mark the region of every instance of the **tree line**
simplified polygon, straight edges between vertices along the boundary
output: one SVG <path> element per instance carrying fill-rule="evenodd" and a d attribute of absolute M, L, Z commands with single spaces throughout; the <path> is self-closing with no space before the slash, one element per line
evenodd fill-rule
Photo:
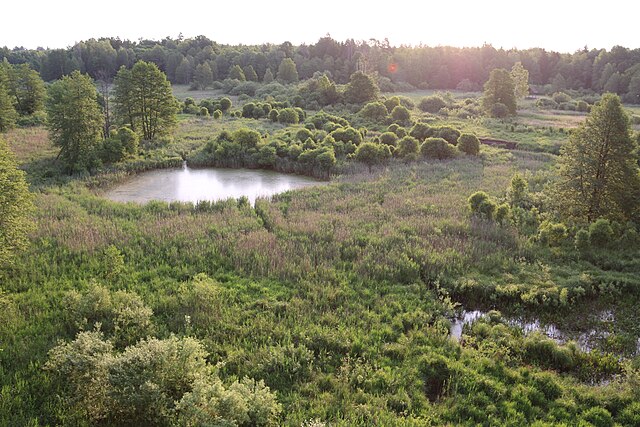
<path fill-rule="evenodd" d="M 39 71 L 45 81 L 53 81 L 76 70 L 89 74 L 95 79 L 112 79 L 122 65 L 131 68 L 139 59 L 156 64 L 167 76 L 170 82 L 201 86 L 203 82 L 231 79 L 268 82 L 276 76 L 284 59 L 292 60 L 296 67 L 296 79 L 309 79 L 317 72 L 328 72 L 337 83 L 347 83 L 355 70 L 378 75 L 383 90 L 399 85 L 410 85 L 417 88 L 479 90 L 493 69 L 500 68 L 510 69 L 519 61 L 529 73 L 532 84 L 549 93 L 571 89 L 613 92 L 621 96 L 625 102 L 640 103 L 640 50 L 616 46 L 610 50 L 585 48 L 573 53 L 558 53 L 539 48 L 522 50 L 497 48 L 486 44 L 480 47 L 461 48 L 442 46 L 391 46 L 387 40 L 358 41 L 350 39 L 340 43 L 327 35 L 314 44 L 294 46 L 290 43 L 237 46 L 219 44 L 202 35 L 194 38 L 168 37 L 162 40 L 148 40 L 132 41 L 115 38 L 92 39 L 80 42 L 66 49 L 48 49 L 0 48 L 0 60 L 5 58 L 12 64 L 29 64 L 32 69 Z"/>

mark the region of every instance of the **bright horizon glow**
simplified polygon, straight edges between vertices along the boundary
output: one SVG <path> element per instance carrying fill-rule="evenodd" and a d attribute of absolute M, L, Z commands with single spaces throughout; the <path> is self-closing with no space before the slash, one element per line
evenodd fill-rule
<path fill-rule="evenodd" d="M 513 1 L 501 0 L 456 0 L 434 3 L 403 0 L 385 3 L 326 0 L 322 2 L 283 1 L 195 1 L 171 3 L 169 8 L 156 2 L 129 0 L 113 0 L 103 3 L 74 0 L 35 0 L 31 1 L 9 1 L 2 6 L 3 14 L 0 26 L 0 47 L 51 48 L 66 48 L 89 38 L 116 37 L 125 40 L 176 38 L 181 32 L 185 38 L 203 35 L 221 44 L 254 44 L 290 42 L 294 44 L 312 44 L 327 34 L 340 42 L 348 39 L 363 40 L 387 38 L 392 46 L 411 45 L 477 47 L 485 43 L 504 49 L 538 47 L 561 52 L 574 52 L 583 48 L 610 48 L 618 44 L 631 49 L 640 47 L 636 21 L 640 10 L 640 1 L 611 0 L 598 7 L 588 2 L 569 0 L 541 0 L 529 3 L 532 7 L 524 7 Z"/>

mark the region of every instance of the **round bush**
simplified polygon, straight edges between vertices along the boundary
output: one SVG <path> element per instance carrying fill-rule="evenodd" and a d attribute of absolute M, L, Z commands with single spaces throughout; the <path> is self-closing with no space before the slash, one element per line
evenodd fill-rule
<path fill-rule="evenodd" d="M 457 145 L 457 141 L 461 134 L 459 130 L 447 126 L 438 128 L 435 132 L 435 136 L 444 139 L 449 143 L 453 145 Z"/>
<path fill-rule="evenodd" d="M 279 111 L 278 116 L 278 122 L 284 124 L 297 124 L 299 121 L 299 114 L 295 109 L 291 108 L 286 108 Z"/>
<path fill-rule="evenodd" d="M 442 138 L 427 138 L 421 147 L 421 152 L 422 156 L 431 159 L 436 159 L 441 160 L 455 157 L 455 153 L 454 149 L 447 141 Z"/>
<path fill-rule="evenodd" d="M 394 148 L 397 144 L 398 138 L 396 134 L 392 132 L 385 132 L 379 136 L 379 139 L 380 143 L 389 146 L 394 146 Z"/>
<path fill-rule="evenodd" d="M 446 107 L 447 103 L 439 96 L 433 95 L 421 99 L 417 107 L 422 111 L 434 114 L 438 113 L 441 109 Z"/>
<path fill-rule="evenodd" d="M 458 140 L 458 149 L 468 155 L 478 155 L 480 150 L 480 141 L 475 135 L 471 134 L 461 134 Z"/>
<path fill-rule="evenodd" d="M 410 136 L 405 136 L 399 141 L 397 150 L 393 153 L 398 157 L 407 159 L 416 157 L 419 149 L 419 142 L 417 139 Z"/>
<path fill-rule="evenodd" d="M 417 123 L 410 129 L 409 135 L 423 142 L 426 138 L 433 136 L 435 130 L 426 123 Z"/>
<path fill-rule="evenodd" d="M 391 113 L 393 121 L 404 123 L 410 122 L 411 118 L 411 114 L 409 110 L 405 107 L 401 105 L 394 107 L 394 108 Z"/>
<path fill-rule="evenodd" d="M 360 110 L 359 114 L 364 117 L 373 120 L 382 120 L 386 118 L 388 114 L 387 108 L 383 103 L 379 102 L 372 102 L 367 104 Z"/>

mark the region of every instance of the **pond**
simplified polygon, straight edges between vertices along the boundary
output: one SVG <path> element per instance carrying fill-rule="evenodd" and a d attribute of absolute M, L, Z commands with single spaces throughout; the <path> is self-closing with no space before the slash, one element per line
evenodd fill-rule
<path fill-rule="evenodd" d="M 170 202 L 174 201 L 189 202 L 196 202 L 202 200 L 215 201 L 246 196 L 253 205 L 257 197 L 267 197 L 290 190 L 313 186 L 326 185 L 327 182 L 308 177 L 262 170 L 213 168 L 190 168 L 185 165 L 181 168 L 163 169 L 140 173 L 108 190 L 103 196 L 114 201 L 144 203 L 154 200 Z"/>

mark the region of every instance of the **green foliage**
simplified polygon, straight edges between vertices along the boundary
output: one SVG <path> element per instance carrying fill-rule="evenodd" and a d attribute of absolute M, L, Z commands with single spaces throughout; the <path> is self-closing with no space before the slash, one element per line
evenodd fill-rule
<path fill-rule="evenodd" d="M 290 58 L 284 58 L 280 63 L 278 67 L 277 80 L 284 84 L 289 84 L 298 82 L 299 78 L 297 67 L 294 61 Z"/>
<path fill-rule="evenodd" d="M 500 224 L 505 224 L 508 220 L 511 214 L 510 210 L 510 206 L 506 203 L 505 203 L 498 205 L 495 212 L 495 220 Z"/>
<path fill-rule="evenodd" d="M 392 119 L 397 123 L 402 124 L 409 124 L 411 121 L 411 113 L 406 107 L 402 106 L 397 106 L 392 110 L 391 115 Z"/>
<path fill-rule="evenodd" d="M 455 157 L 455 148 L 448 143 L 445 139 L 441 138 L 427 138 L 421 146 L 420 151 L 422 156 L 431 159 L 439 159 L 437 160 L 449 159 Z"/>
<path fill-rule="evenodd" d="M 245 76 L 248 81 L 252 81 L 256 82 L 259 80 L 256 72 L 253 66 L 249 64 L 243 68 L 243 71 Z"/>
<path fill-rule="evenodd" d="M 571 134 L 569 143 L 564 146 L 560 160 L 560 178 L 556 188 L 555 201 L 558 209 L 564 217 L 590 223 L 598 217 L 625 221 L 639 218 L 640 200 L 640 171 L 637 158 L 637 144 L 631 139 L 628 118 L 621 105 L 619 98 L 612 94 L 605 94 L 599 104 L 594 107 L 585 123 Z"/>
<path fill-rule="evenodd" d="M 359 114 L 366 118 L 373 120 L 380 121 L 384 120 L 387 117 L 388 113 L 387 109 L 383 103 L 379 102 L 370 102 L 363 107 L 360 111 Z"/>
<path fill-rule="evenodd" d="M 517 61 L 513 66 L 511 70 L 511 76 L 514 83 L 514 92 L 516 100 L 525 98 L 529 93 L 529 74 L 528 70 L 523 67 L 521 62 Z"/>
<path fill-rule="evenodd" d="M 273 73 L 270 68 L 267 68 L 263 77 L 263 82 L 264 84 L 268 84 L 274 81 L 274 77 Z"/>
<path fill-rule="evenodd" d="M 414 125 L 410 130 L 409 135 L 419 140 L 419 141 L 423 141 L 427 138 L 434 136 L 434 128 L 430 127 L 428 124 L 419 122 Z"/>
<path fill-rule="evenodd" d="M 82 171 L 94 166 L 102 137 L 104 118 L 97 102 L 97 92 L 90 77 L 75 71 L 70 75 L 64 77 L 49 87 L 49 95 L 47 101 L 48 128 L 54 144 L 60 148 L 60 155 L 69 171 Z"/>
<path fill-rule="evenodd" d="M 220 109 L 216 109 L 213 113 L 213 118 L 215 119 L 219 119 L 221 118 L 223 113 L 222 112 Z"/>
<path fill-rule="evenodd" d="M 447 103 L 441 96 L 437 95 L 433 95 L 431 96 L 425 97 L 420 100 L 418 107 L 422 111 L 434 114 L 438 113 L 441 109 L 447 107 Z"/>
<path fill-rule="evenodd" d="M 207 414 L 216 413 L 216 422 L 243 425 L 269 426 L 276 424 L 281 408 L 265 383 L 246 379 L 225 387 L 206 362 L 207 353 L 201 343 L 192 338 L 147 339 L 128 347 L 121 353 L 114 353 L 110 341 L 104 341 L 100 332 L 80 332 L 73 342 L 60 344 L 50 351 L 47 369 L 54 371 L 66 385 L 68 403 L 94 423 L 116 423 L 124 419 L 133 425 L 166 425 L 177 419 L 186 424 L 209 421 Z"/>
<path fill-rule="evenodd" d="M 549 221 L 545 221 L 540 224 L 538 232 L 538 240 L 543 243 L 553 247 L 562 245 L 567 239 L 568 235 L 568 230 L 566 226 L 562 223 L 557 223 Z"/>
<path fill-rule="evenodd" d="M 16 111 L 21 115 L 31 115 L 43 109 L 46 93 L 44 84 L 38 72 L 34 70 L 27 64 L 18 64 L 14 65 L 4 64 L 0 66 L 4 68 L 7 77 L 6 84 L 6 88 L 13 100 Z"/>
<path fill-rule="evenodd" d="M 435 133 L 434 136 L 436 137 L 445 139 L 448 143 L 452 145 L 456 145 L 459 138 L 462 133 L 458 130 L 448 126 L 444 126 L 439 128 L 435 129 Z"/>
<path fill-rule="evenodd" d="M 225 97 L 224 97 L 220 99 L 220 108 L 223 113 L 224 113 L 228 112 L 231 108 L 232 106 L 232 102 L 229 98 Z"/>
<path fill-rule="evenodd" d="M 480 144 L 479 140 L 475 135 L 463 133 L 459 137 L 457 142 L 457 146 L 460 151 L 468 155 L 478 156 L 480 149 Z"/>
<path fill-rule="evenodd" d="M 112 158 L 112 161 L 119 161 L 128 156 L 134 156 L 138 154 L 139 144 L 139 136 L 128 127 L 124 126 L 119 128 L 114 136 L 112 136 L 105 141 L 105 146 L 109 142 L 111 142 L 115 148 L 106 148 L 114 154 L 115 158 Z"/>
<path fill-rule="evenodd" d="M 296 124 L 300 122 L 300 117 L 297 111 L 293 108 L 285 108 L 278 111 L 276 116 L 279 123 L 286 124 Z"/>
<path fill-rule="evenodd" d="M 608 219 L 601 218 L 589 225 L 589 241 L 592 247 L 597 248 L 605 248 L 611 245 L 613 238 L 614 232 Z"/>
<path fill-rule="evenodd" d="M 347 143 L 351 143 L 355 145 L 359 145 L 362 141 L 362 135 L 359 131 L 352 127 L 349 126 L 344 128 L 338 128 L 329 134 L 337 141 Z"/>
<path fill-rule="evenodd" d="M 482 101 L 483 108 L 487 114 L 493 117 L 503 117 L 516 114 L 516 106 L 515 87 L 514 82 L 509 72 L 503 69 L 496 69 L 491 72 L 489 79 L 485 85 L 484 89 L 484 93 Z"/>
<path fill-rule="evenodd" d="M 382 144 L 389 146 L 395 147 L 397 144 L 398 138 L 396 134 L 392 132 L 383 132 L 379 137 L 379 142 Z"/>
<path fill-rule="evenodd" d="M 363 104 L 371 101 L 375 101 L 378 97 L 379 89 L 373 78 L 359 71 L 351 75 L 349 84 L 346 87 L 344 95 L 345 102 L 353 104 Z"/>
<path fill-rule="evenodd" d="M 213 73 L 211 68 L 208 62 L 204 62 L 206 63 L 200 64 L 196 67 L 194 78 L 194 82 L 198 89 L 203 90 L 210 86 L 213 82 Z"/>
<path fill-rule="evenodd" d="M 262 138 L 262 135 L 257 131 L 252 129 L 246 128 L 242 128 L 233 132 L 232 137 L 233 141 L 245 148 L 254 148 L 258 145 Z"/>
<path fill-rule="evenodd" d="M 7 74 L 4 67 L 0 66 L 0 132 L 4 132 L 14 127 L 18 116 L 18 114 L 14 106 L 13 100 L 10 96 L 8 89 L 9 82 Z"/>
<path fill-rule="evenodd" d="M 247 80 L 245 75 L 244 72 L 240 66 L 236 64 L 236 65 L 232 66 L 229 71 L 229 78 L 235 80 L 237 80 L 243 82 Z"/>
<path fill-rule="evenodd" d="M 355 159 L 367 165 L 370 171 L 373 165 L 383 164 L 390 159 L 391 153 L 388 146 L 383 144 L 379 144 L 368 142 L 366 142 L 359 145 L 355 152 Z"/>
<path fill-rule="evenodd" d="M 139 61 L 130 70 L 123 67 L 119 70 L 114 81 L 114 100 L 116 117 L 120 123 L 129 125 L 133 131 L 140 133 L 145 140 L 152 140 L 161 135 L 169 133 L 177 125 L 178 104 L 173 95 L 171 87 L 165 75 L 155 64 Z"/>
<path fill-rule="evenodd" d="M 583 254 L 587 252 L 590 248 L 590 244 L 589 233 L 586 229 L 581 229 L 576 232 L 574 242 L 574 246 L 579 252 Z"/>
<path fill-rule="evenodd" d="M 30 217 L 34 208 L 31 195 L 25 180 L 24 172 L 18 169 L 15 158 L 5 142 L 0 137 L 0 269 L 11 263 L 16 253 L 26 247 L 28 243 L 27 235 L 33 228 L 33 223 Z"/>
<path fill-rule="evenodd" d="M 417 156 L 420 146 L 419 141 L 415 138 L 410 136 L 406 136 L 399 140 L 398 144 L 398 148 L 394 152 L 395 157 L 403 158 L 409 160 L 414 160 Z"/>
<path fill-rule="evenodd" d="M 507 198 L 509 202 L 512 207 L 527 207 L 529 204 L 529 196 L 528 183 L 520 174 L 516 173 L 512 178 L 508 189 L 507 190 Z"/>
<path fill-rule="evenodd" d="M 487 193 L 480 191 L 473 193 L 468 199 L 468 202 L 472 215 L 488 220 L 493 220 L 495 211 L 497 207 L 495 202 L 491 200 Z"/>

